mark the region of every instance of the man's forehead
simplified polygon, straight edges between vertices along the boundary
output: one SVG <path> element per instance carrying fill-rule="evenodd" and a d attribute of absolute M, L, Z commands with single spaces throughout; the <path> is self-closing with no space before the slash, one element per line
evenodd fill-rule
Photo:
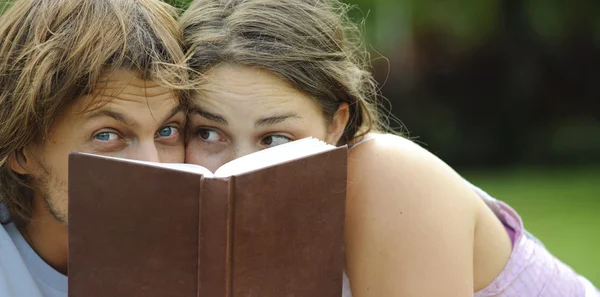
<path fill-rule="evenodd" d="M 151 80 L 142 79 L 138 73 L 132 71 L 122 70 L 114 70 L 106 72 L 101 76 L 93 87 L 90 93 L 96 97 L 102 96 L 107 97 L 113 97 L 121 95 L 125 97 L 129 95 L 147 97 L 170 96 L 174 97 L 175 95 L 173 89 L 163 86 Z"/>
<path fill-rule="evenodd" d="M 174 90 L 160 85 L 150 80 L 144 80 L 134 72 L 122 70 L 115 70 L 106 73 L 100 78 L 90 93 L 79 100 L 73 107 L 78 115 L 86 117 L 92 116 L 103 110 L 108 110 L 119 109 L 126 113 L 128 109 L 137 110 L 139 106 L 150 110 L 160 116 L 164 113 L 169 114 L 176 110 L 178 111 L 183 109 Z"/>
<path fill-rule="evenodd" d="M 133 112 L 143 110 L 148 110 L 154 113 L 162 114 L 163 113 L 168 113 L 175 110 L 180 111 L 185 111 L 185 106 L 183 105 L 173 96 L 161 98 L 151 97 L 143 97 L 129 98 L 121 92 L 121 95 L 112 97 L 108 96 L 87 96 L 78 102 L 74 107 L 80 111 L 78 113 L 84 116 L 88 116 L 101 110 L 113 110 L 117 109 L 128 113 L 129 111 Z"/>

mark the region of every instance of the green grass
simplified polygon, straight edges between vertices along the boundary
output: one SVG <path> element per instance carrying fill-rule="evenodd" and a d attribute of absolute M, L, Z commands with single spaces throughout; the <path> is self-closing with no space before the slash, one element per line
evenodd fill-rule
<path fill-rule="evenodd" d="M 520 170 L 496 172 L 482 171 L 465 171 L 461 173 L 464 177 L 496 198 L 504 201 L 511 205 L 522 217 L 526 228 L 543 242 L 552 253 L 587 278 L 598 287 L 600 283 L 600 168 L 590 169 L 582 169 Z"/>

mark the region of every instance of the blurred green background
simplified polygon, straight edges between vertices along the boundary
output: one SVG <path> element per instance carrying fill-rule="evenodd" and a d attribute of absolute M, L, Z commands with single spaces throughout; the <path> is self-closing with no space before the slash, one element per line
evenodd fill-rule
<path fill-rule="evenodd" d="M 597 286 L 600 284 L 600 254 L 598 250 L 600 239 L 598 228 L 600 226 L 598 193 L 600 193 L 600 168 L 540 168 L 534 169 L 525 167 L 516 169 L 476 170 L 466 170 L 460 171 L 467 179 L 493 196 L 510 204 L 522 217 L 526 228 L 542 241 L 553 254 L 575 269 L 579 273 L 585 276 Z"/>
<path fill-rule="evenodd" d="M 526 227 L 542 240 L 552 252 L 592 281 L 596 286 L 600 286 L 600 213 L 600 89 L 594 85 L 600 78 L 600 0 L 559 1 L 555 0 L 461 0 L 443 1 L 421 0 L 346 0 L 357 7 L 351 12 L 355 21 L 365 19 L 365 39 L 372 56 L 373 70 L 382 87 L 383 103 L 398 120 L 391 123 L 455 168 L 469 180 L 494 196 L 511 204 L 522 216 Z M 171 0 L 172 4 L 184 8 L 188 0 Z"/>

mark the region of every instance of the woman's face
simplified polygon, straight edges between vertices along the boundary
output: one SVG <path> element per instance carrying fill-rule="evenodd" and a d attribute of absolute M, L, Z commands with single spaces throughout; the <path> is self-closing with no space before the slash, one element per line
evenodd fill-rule
<path fill-rule="evenodd" d="M 205 73 L 205 81 L 195 98 L 191 109 L 189 126 L 191 135 L 186 150 L 186 162 L 201 165 L 213 171 L 222 165 L 232 160 L 259 150 L 311 136 L 335 145 L 340 138 L 348 118 L 347 104 L 342 104 L 332 121 L 328 122 L 323 115 L 322 109 L 315 100 L 301 92 L 269 72 L 250 67 L 223 63 Z"/>

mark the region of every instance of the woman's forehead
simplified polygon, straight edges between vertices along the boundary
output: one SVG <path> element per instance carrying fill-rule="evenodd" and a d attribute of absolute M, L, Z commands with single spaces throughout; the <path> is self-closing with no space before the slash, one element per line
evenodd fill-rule
<path fill-rule="evenodd" d="M 204 76 L 204 81 L 199 90 L 206 92 L 225 92 L 246 96 L 256 94 L 266 95 L 280 93 L 293 93 L 302 94 L 298 89 L 276 75 L 266 70 L 256 68 L 237 64 L 224 63 L 217 66 L 206 72 Z"/>
<path fill-rule="evenodd" d="M 240 106 L 245 104 L 248 109 L 259 105 L 262 108 L 275 108 L 311 104 L 311 98 L 298 90 L 288 83 L 267 71 L 245 66 L 227 64 L 223 64 L 212 69 L 206 73 L 204 82 L 199 89 L 194 103 L 200 107 L 211 107 L 219 108 L 224 106 L 233 105 Z"/>

